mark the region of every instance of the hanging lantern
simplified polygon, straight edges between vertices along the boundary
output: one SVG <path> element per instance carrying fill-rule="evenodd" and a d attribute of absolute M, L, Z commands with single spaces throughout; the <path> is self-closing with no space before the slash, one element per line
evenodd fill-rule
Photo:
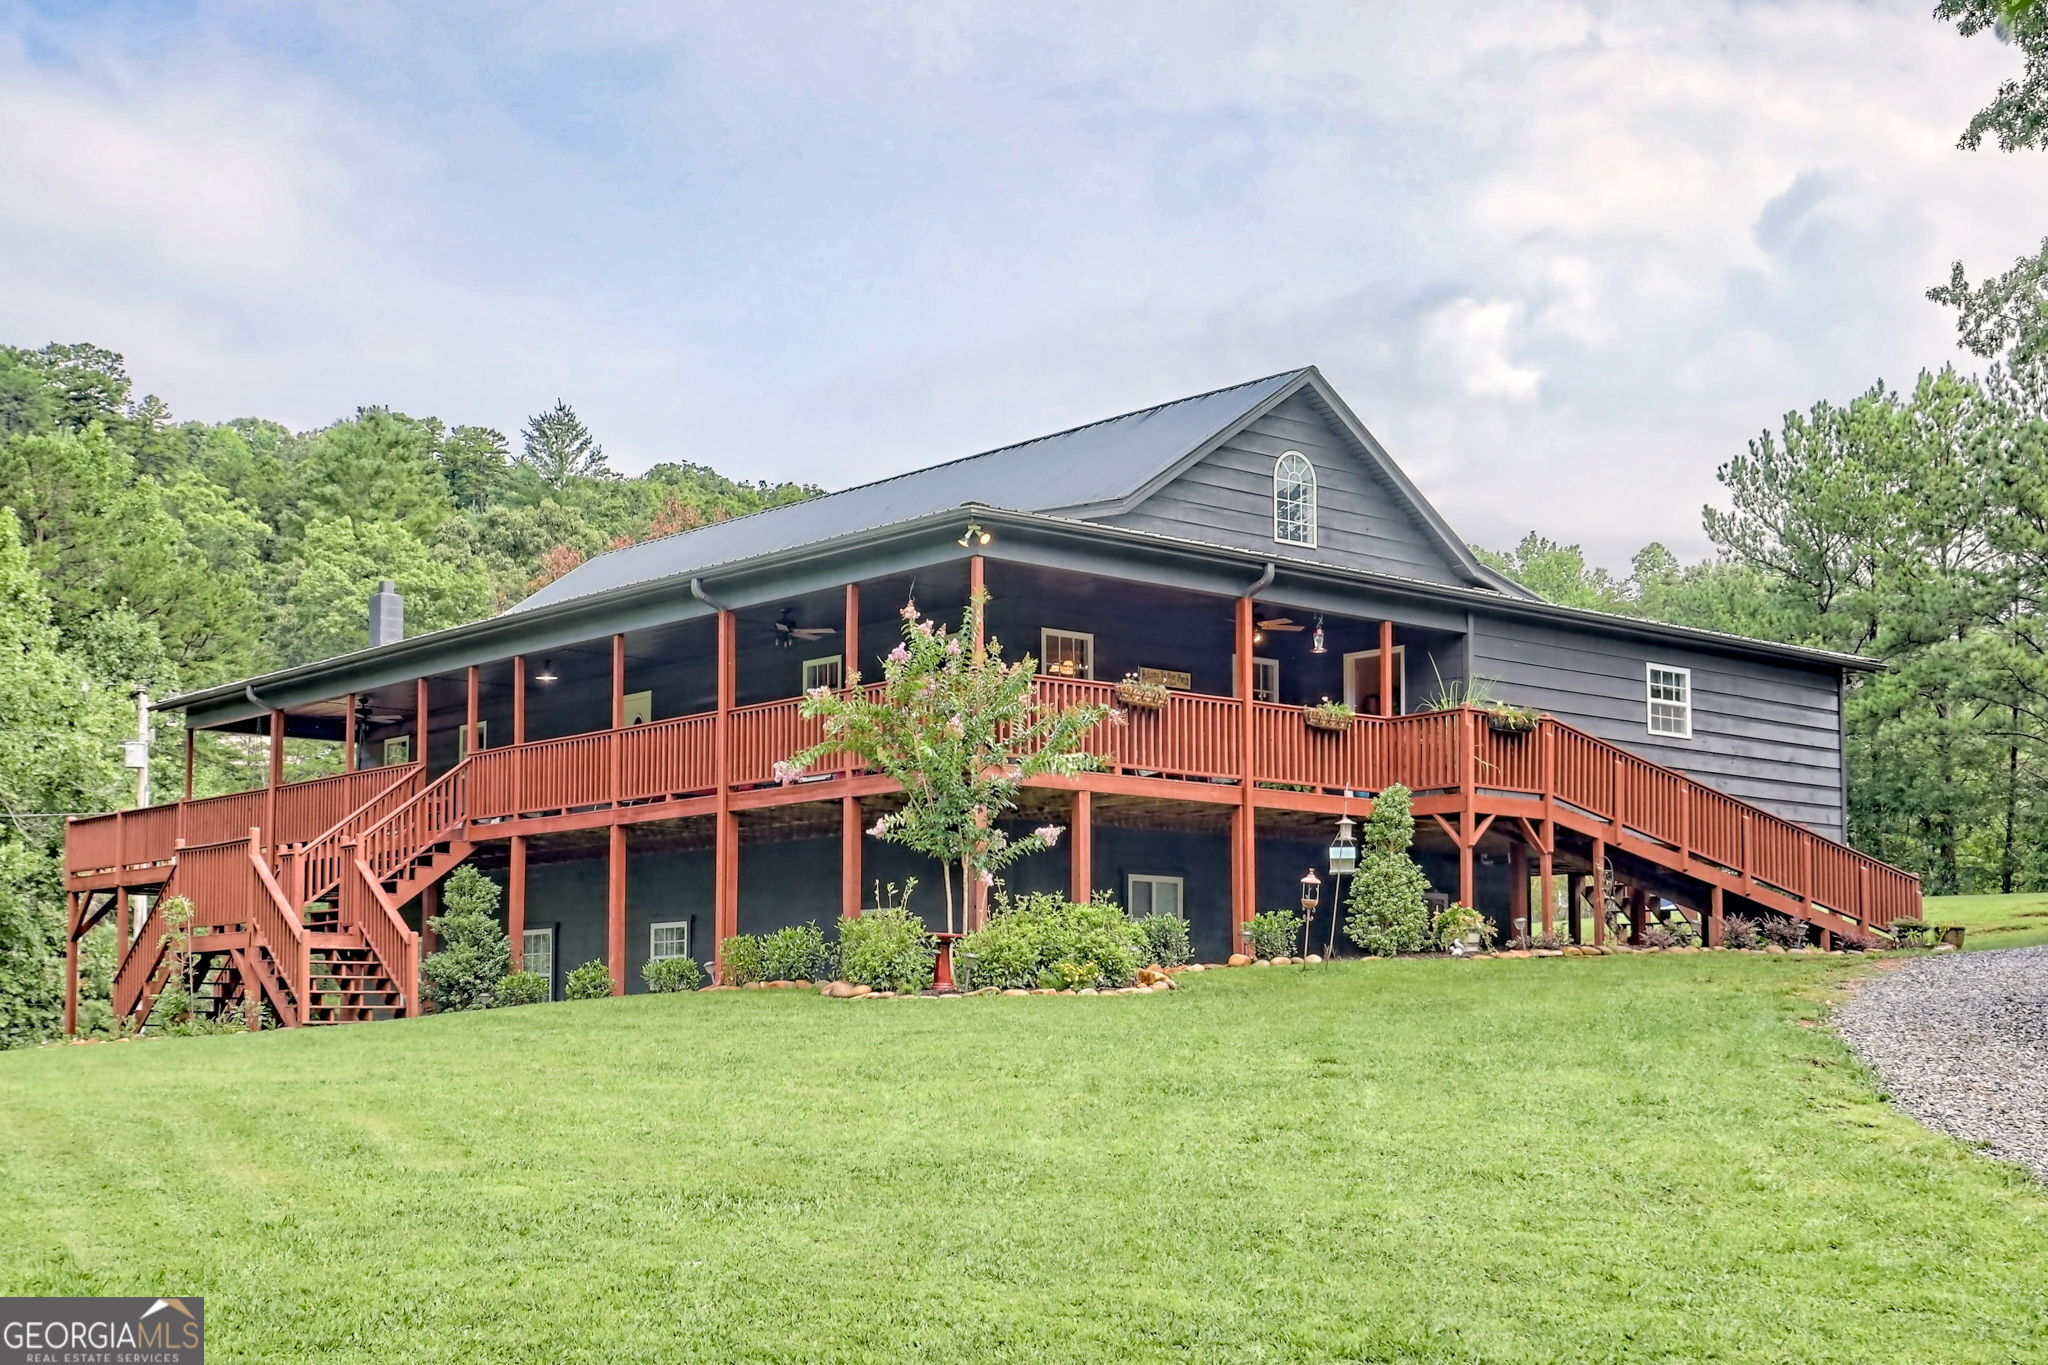
<path fill-rule="evenodd" d="M 1325 630 L 1322 616 L 1318 614 L 1312 636 L 1310 651 L 1312 655 L 1323 655 L 1327 653 Z"/>
<path fill-rule="evenodd" d="M 1354 837 L 1355 822 L 1348 815 L 1339 819 L 1336 835 L 1328 849 L 1328 870 L 1333 877 L 1353 873 L 1356 869 L 1358 852 Z"/>
<path fill-rule="evenodd" d="M 1317 908 L 1320 900 L 1321 882 L 1312 867 L 1301 880 L 1301 907 L 1304 912 L 1312 915 Z"/>

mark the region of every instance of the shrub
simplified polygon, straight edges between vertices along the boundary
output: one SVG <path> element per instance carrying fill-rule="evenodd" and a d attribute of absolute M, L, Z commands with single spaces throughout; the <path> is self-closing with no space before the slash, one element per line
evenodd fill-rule
<path fill-rule="evenodd" d="M 1672 948 L 1682 945 L 1683 940 L 1672 928 L 1660 923 L 1652 923 L 1645 927 L 1642 946 L 1654 949 Z"/>
<path fill-rule="evenodd" d="M 1179 915 L 1160 913 L 1142 917 L 1132 922 L 1140 943 L 1140 955 L 1147 965 L 1169 967 L 1185 965 L 1192 957 L 1187 922 Z"/>
<path fill-rule="evenodd" d="M 568 1000 L 590 1000 L 608 997 L 612 994 L 612 982 L 609 970 L 605 963 L 593 960 L 575 968 L 566 975 L 564 993 Z"/>
<path fill-rule="evenodd" d="M 813 922 L 784 928 L 759 940 L 762 980 L 829 980 L 833 973 L 836 953 L 817 923 Z"/>
<path fill-rule="evenodd" d="M 935 944 L 922 923 L 900 907 L 870 910 L 842 925 L 840 932 L 841 974 L 845 980 L 880 990 L 908 992 L 929 989 L 934 976 Z"/>
<path fill-rule="evenodd" d="M 1568 935 L 1562 931 L 1553 929 L 1538 932 L 1530 937 L 1531 946 L 1536 949 L 1547 950 L 1560 950 L 1571 945 Z"/>
<path fill-rule="evenodd" d="M 1740 915 L 1727 917 L 1724 921 L 1722 932 L 1723 946 L 1731 949 L 1754 950 L 1761 944 L 1761 928 L 1755 919 Z"/>
<path fill-rule="evenodd" d="M 1474 909 L 1460 904 L 1453 904 L 1437 914 L 1431 933 L 1432 942 L 1439 951 L 1450 951 L 1454 945 L 1464 943 L 1469 936 L 1477 934 L 1481 950 L 1491 946 L 1497 934 L 1497 928 L 1491 920 Z"/>
<path fill-rule="evenodd" d="M 492 993 L 496 1005 L 500 1007 L 520 1006 L 546 1002 L 549 998 L 550 988 L 547 978 L 536 972 L 521 971 L 507 974 L 496 983 Z"/>
<path fill-rule="evenodd" d="M 1303 916 L 1295 910 L 1275 909 L 1256 914 L 1246 925 L 1246 936 L 1250 939 L 1255 956 L 1263 958 L 1290 956 L 1303 928 Z"/>
<path fill-rule="evenodd" d="M 1808 939 L 1808 927 L 1805 922 L 1782 916 L 1771 916 L 1761 923 L 1761 933 L 1769 942 L 1789 950 L 1806 946 Z"/>
<path fill-rule="evenodd" d="M 718 972 L 720 984 L 730 986 L 741 986 L 769 979 L 765 972 L 765 956 L 761 939 L 755 935 L 739 934 L 727 938 L 719 945 L 718 960 Z"/>
<path fill-rule="evenodd" d="M 501 895 L 499 888 L 473 866 L 464 865 L 446 880 L 442 895 L 443 914 L 427 920 L 438 939 L 437 950 L 420 961 L 419 968 L 423 996 L 438 1010 L 457 1011 L 490 1008 L 494 1002 L 494 988 L 510 966 L 510 945 L 505 931 L 495 917 Z"/>
<path fill-rule="evenodd" d="M 1844 929 L 1835 932 L 1833 939 L 1835 947 L 1848 951 L 1865 952 L 1877 951 L 1891 946 L 1890 940 L 1882 936 L 1855 929 Z"/>
<path fill-rule="evenodd" d="M 1098 987 L 1101 980 L 1100 972 L 1093 963 L 1085 963 L 1062 959 L 1040 974 L 1037 983 L 1041 988 L 1056 990 L 1078 990 Z"/>
<path fill-rule="evenodd" d="M 674 957 L 647 962 L 643 968 L 643 978 L 650 991 L 657 993 L 685 992 L 697 990 L 703 984 L 704 976 L 702 970 L 695 961 L 687 957 Z"/>
<path fill-rule="evenodd" d="M 1892 942 L 1900 947 L 1919 947 L 1930 946 L 1935 940 L 1935 929 L 1919 917 L 1899 917 L 1890 923 L 1888 930 Z"/>
<path fill-rule="evenodd" d="M 1407 853 L 1415 834 L 1409 790 L 1397 783 L 1381 791 L 1361 830 L 1359 862 L 1347 898 L 1349 914 L 1344 932 L 1361 950 L 1379 957 L 1422 950 L 1430 937 L 1425 897 L 1429 888 L 1422 870 Z"/>
<path fill-rule="evenodd" d="M 1086 975 L 1085 986 L 1101 983 L 1117 986 L 1129 984 L 1144 963 L 1144 935 L 1114 902 L 1104 896 L 1079 904 L 1051 893 L 1022 896 L 998 895 L 987 927 L 961 939 L 959 957 L 962 980 L 972 987 L 1022 988 L 1038 984 L 1043 973 L 1061 962 L 1072 963 Z"/>

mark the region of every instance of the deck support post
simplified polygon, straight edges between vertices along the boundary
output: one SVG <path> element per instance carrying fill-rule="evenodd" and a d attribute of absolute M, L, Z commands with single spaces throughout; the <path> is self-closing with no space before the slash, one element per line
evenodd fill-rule
<path fill-rule="evenodd" d="M 1547 935 L 1553 932 L 1555 907 L 1554 828 L 1546 821 L 1543 828 L 1544 843 L 1538 848 L 1538 886 L 1541 904 L 1541 931 Z"/>
<path fill-rule="evenodd" d="M 1458 904 L 1477 910 L 1474 860 L 1477 840 L 1476 735 L 1473 713 L 1470 708 L 1461 708 L 1457 714 L 1458 776 L 1461 811 L 1458 829 L 1459 856 L 1458 867 Z"/>
<path fill-rule="evenodd" d="M 1086 903 L 1092 896 L 1093 857 L 1092 852 L 1092 793 L 1085 788 L 1075 791 L 1069 836 L 1069 899 L 1076 903 Z"/>
<path fill-rule="evenodd" d="M 344 734 L 344 773 L 354 773 L 358 767 L 358 740 L 357 695 L 352 692 L 345 697 Z"/>
<path fill-rule="evenodd" d="M 507 931 L 511 955 L 511 971 L 524 971 L 523 944 L 526 917 L 528 836 L 512 835 L 509 840 L 509 859 L 507 901 Z"/>
<path fill-rule="evenodd" d="M 1573 945 L 1583 944 L 1583 911 L 1584 879 L 1582 874 L 1573 873 L 1567 875 L 1566 889 L 1567 893 L 1567 921 L 1569 940 Z"/>
<path fill-rule="evenodd" d="M 1647 928 L 1648 914 L 1648 893 L 1641 888 L 1631 887 L 1629 900 L 1630 930 L 1629 943 L 1633 946 L 1642 946 Z"/>
<path fill-rule="evenodd" d="M 1592 918 L 1592 942 L 1594 946 L 1605 945 L 1607 910 L 1606 843 L 1603 839 L 1596 837 L 1591 840 L 1590 857 L 1591 862 L 1589 905 Z"/>
<path fill-rule="evenodd" d="M 720 610 L 717 617 L 715 742 L 714 769 L 715 787 L 713 895 L 714 968 L 723 970 L 719 956 L 724 940 L 737 932 L 738 846 L 736 818 L 731 806 L 731 771 L 732 751 L 731 718 L 736 689 L 736 617 L 730 609 Z"/>
<path fill-rule="evenodd" d="M 862 808 L 859 797 L 845 795 L 841 800 L 841 914 L 843 919 L 854 919 L 860 915 L 863 848 Z"/>
<path fill-rule="evenodd" d="M 607 941 L 607 957 L 612 985 L 612 994 L 616 996 L 626 994 L 626 906 L 627 872 L 625 826 L 613 822 L 608 828 L 607 897 L 608 922 Z"/>
<path fill-rule="evenodd" d="M 117 941 L 115 959 L 117 965 L 127 950 L 132 937 L 130 893 L 126 885 L 115 887 L 114 895 L 116 934 Z"/>
<path fill-rule="evenodd" d="M 1235 688 L 1240 710 L 1239 803 L 1232 817 L 1232 953 L 1244 951 L 1246 927 L 1256 912 L 1256 831 L 1254 759 L 1256 726 L 1253 696 L 1254 605 L 1251 596 L 1240 596 L 1235 603 Z"/>
<path fill-rule="evenodd" d="M 429 921 L 440 916 L 440 884 L 436 882 L 426 887 L 420 895 L 420 916 L 421 922 L 419 952 L 424 957 L 438 950 L 438 938 Z"/>
<path fill-rule="evenodd" d="M 1378 713 L 1382 718 L 1395 716 L 1393 655 L 1394 645 L 1394 630 L 1392 621 L 1383 619 L 1379 624 L 1378 639 L 1378 676 L 1377 680 L 1379 699 Z"/>
<path fill-rule="evenodd" d="M 978 664 L 986 659 L 985 597 L 986 593 L 986 565 L 983 555 L 973 554 L 968 557 L 968 590 L 972 616 L 972 647 L 974 660 Z M 963 868 L 965 884 L 962 889 L 962 927 L 970 933 L 986 926 L 988 887 L 983 884 L 981 870 L 977 868 Z M 977 827 L 986 827 L 986 812 L 977 812 Z"/>
<path fill-rule="evenodd" d="M 1825 927 L 1819 927 L 1817 931 L 1818 945 L 1822 952 L 1831 951 L 1833 944 L 1833 936 L 1832 931 Z"/>
<path fill-rule="evenodd" d="M 66 925 L 63 1030 L 66 1037 L 75 1037 L 77 1032 L 80 951 L 78 927 L 80 916 L 80 894 L 72 893 L 66 896 Z"/>
<path fill-rule="evenodd" d="M 1703 926 L 1703 938 L 1707 947 L 1719 947 L 1723 945 L 1724 894 L 1720 885 L 1711 885 L 1709 889 L 1709 905 Z"/>

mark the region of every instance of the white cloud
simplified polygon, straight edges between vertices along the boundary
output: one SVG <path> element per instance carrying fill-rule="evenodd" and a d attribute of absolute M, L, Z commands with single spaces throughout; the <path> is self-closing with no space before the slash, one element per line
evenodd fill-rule
<path fill-rule="evenodd" d="M 1468 397 L 1523 402 L 1536 399 L 1542 376 L 1540 369 L 1512 364 L 1506 353 L 1511 331 L 1519 321 L 1523 306 L 1513 301 L 1460 298 L 1427 314 L 1422 323 L 1423 346 L 1437 355 Z"/>

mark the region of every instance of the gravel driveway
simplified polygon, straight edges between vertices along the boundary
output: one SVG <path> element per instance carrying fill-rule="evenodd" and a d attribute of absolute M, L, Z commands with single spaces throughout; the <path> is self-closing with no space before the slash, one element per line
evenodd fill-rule
<path fill-rule="evenodd" d="M 1881 1076 L 1893 1100 L 1929 1126 L 1962 1139 L 1985 1144 L 1991 1153 L 2021 1164 L 2048 1181 L 2048 947 L 1941 954 L 1921 959 L 1867 984 L 1835 1013 L 1834 1023 L 1856 1051 Z"/>

